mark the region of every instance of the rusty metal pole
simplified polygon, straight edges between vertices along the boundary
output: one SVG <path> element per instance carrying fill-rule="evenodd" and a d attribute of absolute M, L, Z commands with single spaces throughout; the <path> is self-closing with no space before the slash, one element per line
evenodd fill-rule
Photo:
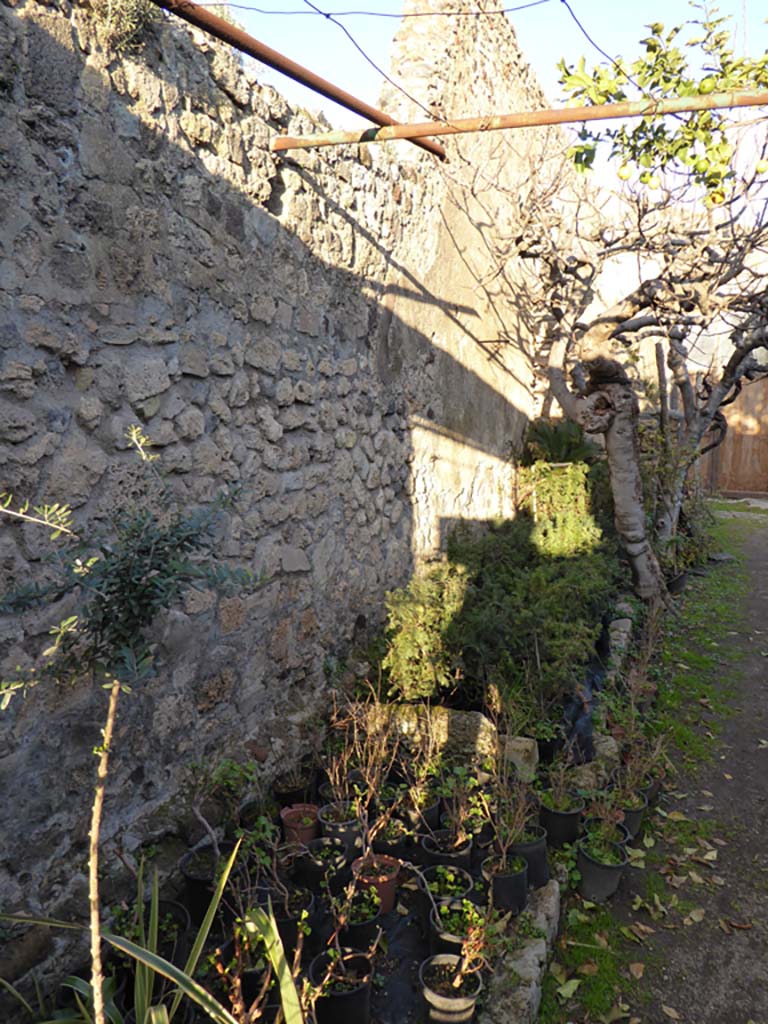
<path fill-rule="evenodd" d="M 398 122 L 382 111 L 367 104 L 260 42 L 238 27 L 189 0 L 151 0 L 157 5 L 276 70 L 325 97 L 381 126 L 398 126 Z M 444 160 L 446 152 L 438 143 L 420 138 L 413 143 Z"/>
<path fill-rule="evenodd" d="M 446 135 L 611 119 L 650 116 L 710 109 L 768 105 L 768 91 L 723 93 L 673 99 L 661 101 L 645 100 L 590 106 L 531 111 L 474 118 L 455 119 L 443 122 L 427 122 L 355 131 L 337 131 L 310 136 L 295 137 L 279 136 L 273 140 L 272 150 L 276 152 L 294 148 L 307 148 L 355 143 L 367 143 L 401 139 L 415 140 L 426 135 Z"/>

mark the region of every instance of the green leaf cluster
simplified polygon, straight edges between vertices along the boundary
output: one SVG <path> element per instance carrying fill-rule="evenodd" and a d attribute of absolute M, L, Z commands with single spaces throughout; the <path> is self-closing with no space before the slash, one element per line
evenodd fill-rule
<path fill-rule="evenodd" d="M 546 467 L 539 463 L 527 473 L 538 477 L 536 518 L 529 498 L 517 519 L 492 526 L 481 536 L 457 533 L 449 544 L 447 560 L 429 565 L 404 588 L 388 595 L 387 654 L 383 661 L 391 697 L 407 700 L 442 699 L 467 707 L 515 707 L 519 728 L 533 726 L 573 690 L 593 652 L 603 616 L 613 596 L 620 573 L 615 546 L 604 539 L 589 511 L 588 466 Z"/>
<path fill-rule="evenodd" d="M 76 599 L 76 611 L 50 630 L 52 641 L 42 653 L 45 663 L 37 672 L 18 670 L 17 678 L 0 680 L 0 708 L 5 708 L 13 694 L 37 683 L 41 677 L 61 682 L 90 671 L 109 678 L 116 677 L 126 686 L 142 679 L 151 671 L 152 651 L 148 631 L 158 613 L 174 604 L 188 588 L 198 585 L 221 588 L 253 586 L 258 582 L 251 572 L 219 563 L 214 556 L 215 528 L 223 509 L 233 501 L 231 494 L 222 494 L 207 505 L 190 509 L 180 504 L 163 484 L 153 503 L 118 508 L 109 521 L 88 531 L 82 539 L 68 528 L 51 558 L 44 582 L 33 581 L 0 596 L 0 612 L 11 614 L 58 601 L 70 594 Z M 36 508 L 35 513 L 46 511 L 45 517 L 31 516 L 24 506 L 16 513 L 20 518 L 56 529 L 70 522 L 68 506 L 55 505 Z M 151 461 L 143 449 L 152 442 L 140 435 L 130 438 L 146 464 Z"/>
<path fill-rule="evenodd" d="M 768 87 L 768 53 L 756 58 L 735 56 L 726 21 L 705 4 L 693 4 L 702 16 L 667 30 L 661 22 L 649 25 L 650 34 L 641 42 L 646 52 L 630 63 L 619 57 L 609 65 L 587 69 L 583 56 L 575 66 L 559 61 L 560 81 L 572 104 L 596 105 L 646 99 L 652 101 L 749 90 L 761 90 Z M 578 171 L 590 169 L 599 145 L 609 143 L 612 157 L 618 157 L 628 169 L 620 177 L 630 176 L 629 164 L 640 168 L 640 183 L 657 188 L 660 172 L 682 173 L 706 190 L 709 203 L 717 205 L 725 200 L 734 175 L 732 164 L 734 149 L 727 136 L 727 110 L 706 110 L 671 116 L 650 115 L 615 128 L 582 128 L 579 143 L 569 150 Z M 693 27 L 694 35 L 685 39 L 686 28 Z"/>

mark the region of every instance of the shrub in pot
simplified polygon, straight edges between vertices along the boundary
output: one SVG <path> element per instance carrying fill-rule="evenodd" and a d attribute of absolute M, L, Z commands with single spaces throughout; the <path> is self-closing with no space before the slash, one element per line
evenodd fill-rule
<path fill-rule="evenodd" d="M 274 800 L 280 808 L 305 803 L 313 804 L 317 789 L 317 770 L 311 763 L 303 762 L 275 777 L 271 787 Z"/>
<path fill-rule="evenodd" d="M 356 805 L 351 802 L 341 802 L 323 806 L 318 813 L 318 817 L 323 835 L 338 840 L 344 847 L 347 859 L 351 860 L 362 851 L 362 839 L 363 829 Z"/>
<path fill-rule="evenodd" d="M 380 898 L 375 888 L 356 889 L 349 899 L 335 905 L 333 912 L 337 922 L 339 941 L 345 946 L 358 949 L 367 949 L 374 943 L 378 934 L 380 917 L 383 911 Z"/>
<path fill-rule="evenodd" d="M 596 826 L 581 839 L 577 846 L 576 868 L 579 873 L 578 891 L 583 898 L 596 902 L 604 902 L 616 892 L 627 863 L 627 855 L 623 846 L 612 841 L 613 823 L 608 822 L 601 826 Z"/>
<path fill-rule="evenodd" d="M 529 786 L 524 780 L 512 777 L 506 772 L 498 772 L 495 782 L 495 798 L 493 802 L 484 797 L 485 811 L 493 830 L 492 856 L 498 868 L 505 867 L 508 859 L 515 857 L 523 857 L 527 866 L 527 883 L 537 889 L 549 881 L 549 871 L 546 853 L 546 833 L 541 826 L 534 824 L 536 809 Z"/>
<path fill-rule="evenodd" d="M 374 889 L 377 893 L 380 900 L 382 913 L 388 913 L 393 909 L 396 897 L 397 883 L 401 868 L 401 863 L 398 859 L 382 854 L 377 854 L 369 850 L 364 856 L 353 861 L 352 868 L 353 875 L 360 889 Z"/>
<path fill-rule="evenodd" d="M 564 756 L 556 758 L 546 775 L 546 787 L 540 791 L 539 824 L 547 831 L 547 839 L 551 846 L 558 847 L 577 842 L 580 831 L 582 814 L 585 808 L 585 800 L 576 792 L 571 783 L 568 758 Z"/>
<path fill-rule="evenodd" d="M 482 874 L 489 884 L 492 904 L 494 908 L 500 911 L 509 911 L 514 916 L 519 915 L 528 904 L 528 865 L 524 857 L 507 854 L 495 854 L 482 862 Z"/>
<path fill-rule="evenodd" d="M 368 1024 L 370 1017 L 372 966 L 370 957 L 362 952 L 349 949 L 332 949 L 318 955 L 309 965 L 309 980 L 315 990 L 313 998 L 317 1024 Z"/>
<path fill-rule="evenodd" d="M 381 829 L 376 831 L 372 844 L 374 852 L 400 858 L 408 857 L 412 848 L 414 835 L 413 831 L 404 821 L 396 817 L 392 817 L 386 821 Z"/>
<path fill-rule="evenodd" d="M 306 848 L 298 855 L 294 863 L 294 872 L 297 883 L 316 891 L 326 886 L 333 893 L 338 892 L 346 882 L 346 868 L 347 862 L 346 849 L 340 840 L 330 837 L 319 837 L 306 844 Z"/>
<path fill-rule="evenodd" d="M 482 989 L 482 979 L 479 971 L 467 972 L 461 970 L 462 956 L 454 954 L 437 954 L 422 962 L 419 968 L 419 980 L 422 998 L 426 1008 L 428 1022 L 436 1024 L 463 1024 L 472 1020 L 478 998 Z"/>

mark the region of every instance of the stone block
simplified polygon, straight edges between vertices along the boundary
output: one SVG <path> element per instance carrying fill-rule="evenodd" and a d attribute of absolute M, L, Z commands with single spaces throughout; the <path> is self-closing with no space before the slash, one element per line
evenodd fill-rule
<path fill-rule="evenodd" d="M 283 571 L 289 573 L 307 572 L 311 570 L 311 564 L 308 557 L 304 551 L 294 546 L 287 546 L 282 549 L 280 556 L 280 561 Z"/>
<path fill-rule="evenodd" d="M 158 357 L 131 358 L 124 369 L 125 392 L 131 402 L 141 402 L 148 398 L 161 394 L 172 386 L 165 361 Z"/>
<path fill-rule="evenodd" d="M 522 778 L 530 781 L 534 778 L 538 764 L 538 745 L 535 739 L 524 736 L 506 736 L 506 758 L 517 767 L 519 773 Z"/>

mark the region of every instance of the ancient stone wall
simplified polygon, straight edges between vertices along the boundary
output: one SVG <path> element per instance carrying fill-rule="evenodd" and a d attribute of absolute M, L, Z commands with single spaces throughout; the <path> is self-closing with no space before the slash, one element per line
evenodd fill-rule
<path fill-rule="evenodd" d="M 531 401 L 530 330 L 524 312 L 524 273 L 498 254 L 525 215 L 526 195 L 545 172 L 546 138 L 449 140 L 450 162 L 443 164 L 409 144 L 270 155 L 269 139 L 284 128 L 295 134 L 318 127 L 253 76 L 227 48 L 163 16 L 139 52 L 118 57 L 105 46 L 97 19 L 88 7 L 5 0 L 0 6 L 0 491 L 74 506 L 79 530 L 143 496 L 142 468 L 126 442 L 125 429 L 137 422 L 157 447 L 159 466 L 179 496 L 193 505 L 236 483 L 239 495 L 219 527 L 218 552 L 228 562 L 265 573 L 269 582 L 255 593 L 223 596 L 200 590 L 158 624 L 157 676 L 121 703 L 104 830 L 106 876 L 120 875 L 115 842 L 130 856 L 144 845 L 185 833 L 184 777 L 193 763 L 257 746 L 269 751 L 268 772 L 296 755 L 305 725 L 326 708 L 327 669 L 346 656 L 354 639 L 381 622 L 384 592 L 406 581 L 418 560 L 436 553 L 454 523 L 511 514 L 510 446 L 519 442 Z M 62 916 L 83 914 L 87 813 L 105 697 L 84 680 L 67 690 L 36 689 L 13 701 L 0 720 L 1 829 L 0 900 L 5 907 Z M 540 102 L 506 21 L 491 17 L 469 30 L 434 37 L 411 82 L 431 81 L 429 102 L 451 113 Z M 0 523 L 0 590 L 36 576 L 52 543 L 36 526 Z M 61 607 L 1 621 L 3 669 L 25 662 L 62 615 Z M 22 949 L 2 976 L 19 977 L 44 951 L 53 970 L 61 940 L 46 934 Z M 399 70 L 408 79 L 407 45 L 399 41 Z"/>

